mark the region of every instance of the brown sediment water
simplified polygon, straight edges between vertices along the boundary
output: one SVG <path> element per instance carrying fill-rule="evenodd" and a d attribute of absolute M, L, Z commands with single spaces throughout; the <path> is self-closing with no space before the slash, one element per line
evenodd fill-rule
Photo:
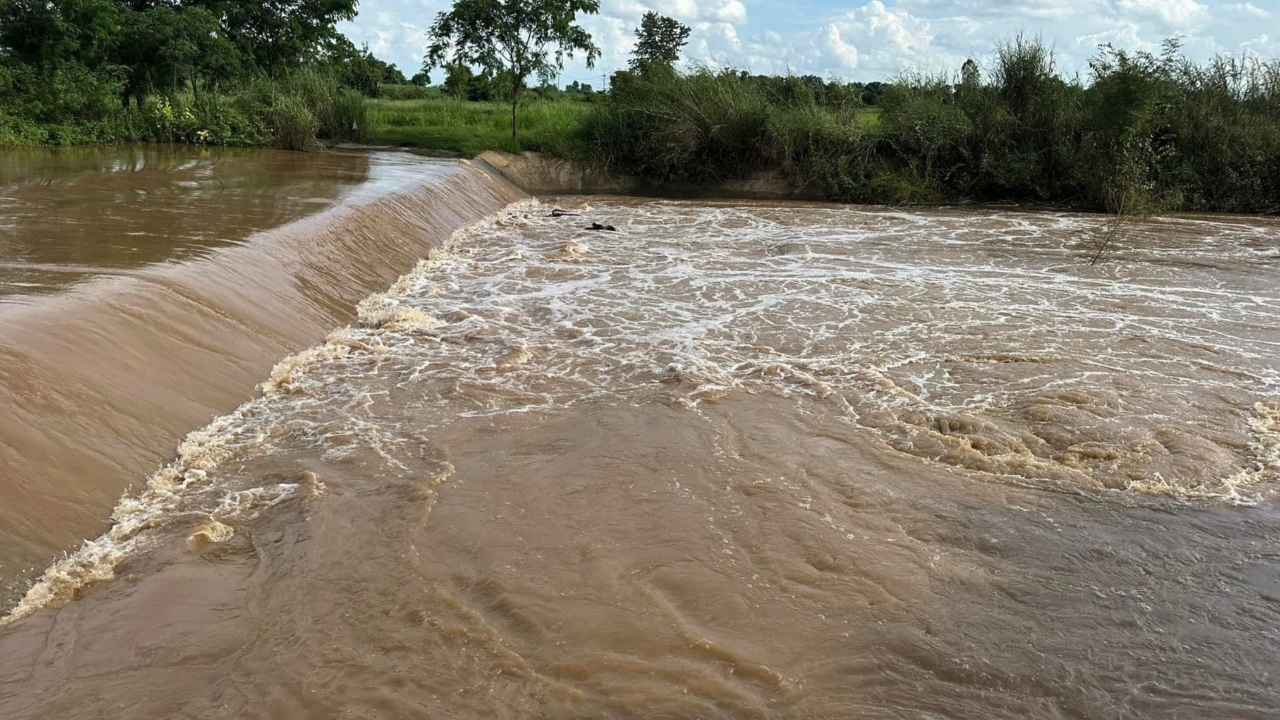
<path fill-rule="evenodd" d="M 511 189 L 452 163 L 427 162 L 409 155 L 144 148 L 9 150 L 0 157 L 0 408 L 0 602 L 9 607 L 57 553 L 103 531 L 124 488 L 139 485 L 171 452 L 183 435 L 243 402 L 277 359 L 321 340 L 330 329 L 350 320 L 359 299 L 385 286 L 459 226 L 497 209 L 515 197 Z M 438 202 L 436 191 L 453 195 L 448 203 Z"/>
<path fill-rule="evenodd" d="M 0 627 L 0 714 L 5 717 L 1012 718 L 1271 718 L 1280 713 L 1278 684 L 1280 399 L 1280 223 L 1246 218 L 1171 217 L 1138 225 L 1094 268 L 1086 263 L 1102 234 L 1100 218 L 1062 213 L 863 209 L 779 204 L 522 200 L 462 231 L 387 289 L 362 300 L 356 321 L 275 365 L 253 398 L 184 439 L 168 464 L 116 508 L 113 528 L 46 572 Z M 459 195 L 443 181 L 384 207 L 409 227 Z M 410 228 L 382 241 L 427 247 Z M 584 217 L 546 217 L 557 201 Z M 592 220 L 618 226 L 615 233 L 582 230 Z"/>

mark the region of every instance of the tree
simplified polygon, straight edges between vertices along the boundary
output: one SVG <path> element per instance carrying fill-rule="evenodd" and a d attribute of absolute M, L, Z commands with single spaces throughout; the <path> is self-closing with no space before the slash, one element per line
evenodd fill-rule
<path fill-rule="evenodd" d="M 630 65 L 633 70 L 643 73 L 654 67 L 671 67 L 678 61 L 680 51 L 687 43 L 690 32 L 690 28 L 671 18 L 649 10 L 642 18 L 640 27 L 636 31 L 638 39 Z"/>
<path fill-rule="evenodd" d="M 385 84 L 403 85 L 408 83 L 407 79 L 394 63 L 385 66 L 381 82 Z"/>
<path fill-rule="evenodd" d="M 977 87 L 980 83 L 980 71 L 976 62 L 971 59 L 967 59 L 962 66 L 961 71 L 961 84 L 966 87 Z"/>
<path fill-rule="evenodd" d="M 336 22 L 355 19 L 357 0 L 188 0 L 185 4 L 204 7 L 221 20 L 223 32 L 255 66 L 265 69 L 269 75 L 275 75 L 277 71 L 298 65 L 313 58 L 318 48 L 340 36 L 336 28 Z"/>
<path fill-rule="evenodd" d="M 128 11 L 122 4 L 111 0 L 0 0 L 0 47 L 5 54 L 30 65 L 47 66 L 70 62 L 93 68 L 111 65 L 114 48 L 118 44 L 121 13 Z"/>
<path fill-rule="evenodd" d="M 884 93 L 886 86 L 877 80 L 864 85 L 861 100 L 864 105 L 875 107 L 878 103 L 880 98 Z"/>
<path fill-rule="evenodd" d="M 219 75 L 235 65 L 237 53 L 234 46 L 219 34 L 219 21 L 206 9 L 199 7 L 175 7 L 160 4 L 142 11 L 123 14 L 122 35 L 115 53 L 116 62 L 127 69 L 126 82 L 121 96 L 126 108 L 131 95 L 141 109 L 144 94 L 157 90 L 170 92 L 188 83 L 193 93 L 198 96 L 200 76 L 215 83 Z"/>
<path fill-rule="evenodd" d="M 389 64 L 375 57 L 369 49 L 367 43 L 358 48 L 345 36 L 338 34 L 324 44 L 321 56 L 324 64 L 328 65 L 329 71 L 343 84 L 359 91 L 368 97 L 379 97 L 381 84 L 405 84 L 405 77 L 394 64 Z"/>
<path fill-rule="evenodd" d="M 512 139 L 518 145 L 518 95 L 529 77 L 535 75 L 548 82 L 563 66 L 563 62 L 577 52 L 584 53 L 587 67 L 592 67 L 600 52 L 585 29 L 575 24 L 577 13 L 596 14 L 599 8 L 599 0 L 457 0 L 450 11 L 439 13 L 429 33 L 431 40 L 424 63 L 423 71 L 453 63 L 479 66 L 495 76 L 505 72 L 511 83 Z"/>
<path fill-rule="evenodd" d="M 430 85 L 431 81 L 429 72 L 419 71 L 410 79 L 410 83 L 416 86 L 425 87 Z"/>
<path fill-rule="evenodd" d="M 444 93 L 456 99 L 463 99 L 467 97 L 472 83 L 473 73 L 469 66 L 462 63 L 453 63 L 446 68 L 446 77 L 442 85 Z"/>

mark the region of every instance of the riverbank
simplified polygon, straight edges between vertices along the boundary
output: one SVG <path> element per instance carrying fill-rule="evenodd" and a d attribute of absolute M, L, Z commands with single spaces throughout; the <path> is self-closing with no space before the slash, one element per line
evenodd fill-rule
<path fill-rule="evenodd" d="M 832 84 L 814 78 L 754 76 L 742 71 L 615 73 L 608 93 L 593 94 L 591 101 L 530 92 L 519 108 L 520 140 L 510 137 L 510 105 L 439 97 L 373 100 L 301 72 L 281 84 L 250 84 L 225 98 L 151 100 L 139 111 L 119 115 L 127 131 L 84 138 L 162 140 L 208 144 L 268 144 L 302 150 L 324 142 L 367 142 L 453 157 L 476 157 L 486 152 L 536 151 L 542 159 L 519 169 L 532 184 L 564 191 L 605 186 L 636 194 L 690 193 L 697 198 L 705 188 L 756 188 L 773 198 L 784 184 L 791 194 L 848 203 L 895 205 L 1004 203 L 1109 212 L 1128 217 L 1179 211 L 1266 214 L 1280 213 L 1280 62 L 1219 57 L 1201 65 L 1179 54 L 1174 43 L 1161 56 L 1104 49 L 1093 59 L 1089 81 L 1057 74 L 1051 50 L 1032 41 L 1017 40 L 999 47 L 985 72 L 974 65 L 958 82 L 939 77 L 907 76 L 886 87 L 869 109 L 858 95 L 830 92 Z M 5 120 L 0 113 L 0 144 L 5 144 Z"/>
<path fill-rule="evenodd" d="M 176 92 L 139 99 L 136 105 L 121 105 L 118 98 L 96 97 L 91 108 L 62 113 L 41 112 L 39 102 L 24 104 L 0 92 L 0 148 L 24 146 L 68 146 L 142 143 L 242 147 L 274 147 L 292 150 L 310 150 L 322 142 L 360 141 L 366 121 L 365 96 L 340 82 L 334 75 L 304 67 L 273 79 L 264 77 L 248 79 L 222 92 Z"/>

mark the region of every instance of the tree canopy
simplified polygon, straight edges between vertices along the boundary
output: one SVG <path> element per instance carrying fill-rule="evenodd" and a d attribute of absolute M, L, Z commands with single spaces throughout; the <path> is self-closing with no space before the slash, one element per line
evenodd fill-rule
<path fill-rule="evenodd" d="M 635 71 L 643 72 L 657 66 L 672 67 L 678 61 L 680 51 L 687 43 L 690 32 L 690 28 L 672 18 L 661 15 L 653 11 L 647 11 L 642 18 L 640 27 L 636 29 L 637 43 L 629 66 Z"/>
<path fill-rule="evenodd" d="M 593 67 L 601 52 L 587 31 L 575 23 L 578 14 L 596 14 L 599 8 L 599 0 L 457 0 L 449 11 L 439 13 L 429 33 L 430 41 L 422 71 L 456 64 L 476 65 L 494 76 L 505 74 L 510 84 L 512 109 L 512 140 L 518 143 L 518 98 L 529 77 L 536 75 L 545 82 L 551 81 L 557 72 L 563 69 L 564 61 L 580 51 L 584 56 L 587 67 Z"/>
<path fill-rule="evenodd" d="M 0 0 L 0 62 L 21 63 L 45 75 L 75 66 L 97 77 L 122 82 L 122 100 L 141 99 L 144 94 L 189 85 L 194 91 L 202 79 L 208 86 L 242 74 L 258 72 L 269 74 L 310 62 L 322 61 L 347 41 L 335 28 L 337 22 L 355 17 L 357 0 Z"/>

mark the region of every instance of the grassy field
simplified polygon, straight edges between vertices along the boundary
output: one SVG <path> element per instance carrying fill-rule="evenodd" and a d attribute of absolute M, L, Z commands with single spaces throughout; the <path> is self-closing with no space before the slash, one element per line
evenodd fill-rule
<path fill-rule="evenodd" d="M 487 150 L 514 151 L 510 128 L 510 105 L 498 102 L 475 102 L 442 97 L 438 93 L 433 97 L 410 99 L 373 99 L 367 101 L 365 140 L 371 144 L 402 146 L 471 157 Z M 520 105 L 520 150 L 548 152 L 560 156 L 571 156 L 580 152 L 586 118 L 593 108 L 591 103 L 572 100 L 531 100 Z M 859 125 L 866 131 L 876 131 L 880 124 L 880 111 L 876 108 L 866 108 L 859 113 Z"/>
<path fill-rule="evenodd" d="M 858 114 L 858 120 L 860 128 L 867 132 L 878 132 L 881 128 L 881 112 L 880 108 L 872 107 L 860 110 Z"/>
<path fill-rule="evenodd" d="M 506 103 L 473 102 L 442 98 L 401 100 L 368 100 L 365 137 L 369 143 L 403 146 L 474 156 L 486 150 L 515 151 L 511 136 L 511 109 Z M 520 105 L 520 149 L 549 152 L 558 155 L 572 154 L 574 140 L 580 137 L 584 120 L 591 107 L 589 103 L 567 100 L 546 101 L 533 100 Z"/>

